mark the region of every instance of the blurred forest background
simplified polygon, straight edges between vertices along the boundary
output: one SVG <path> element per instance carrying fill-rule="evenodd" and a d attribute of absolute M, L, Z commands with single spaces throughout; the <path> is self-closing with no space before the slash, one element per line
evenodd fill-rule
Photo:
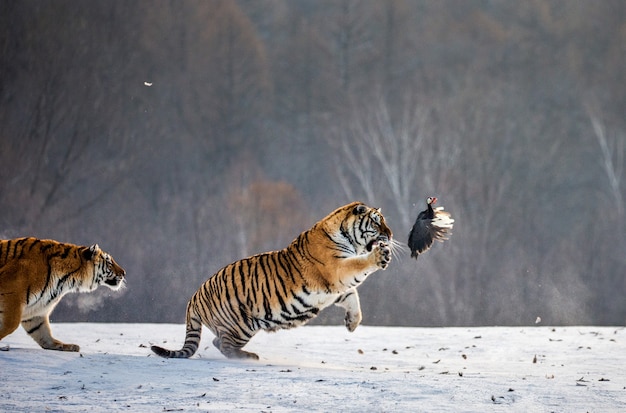
<path fill-rule="evenodd" d="M 626 3 L 622 0 L 582 1 L 399 0 L 81 1 L 0 0 L 0 237 L 35 236 L 86 245 L 97 243 L 127 270 L 128 287 L 119 294 L 102 289 L 93 294 L 67 296 L 52 316 L 53 321 L 184 322 L 186 302 L 200 284 L 223 265 L 251 254 L 281 248 L 336 207 L 357 199 L 382 208 L 397 240 L 405 242 L 412 222 L 431 194 L 457 219 L 452 237 L 413 262 L 405 251 L 386 271 L 373 274 L 360 289 L 365 325 L 527 325 L 542 317 L 542 324 L 624 324 L 626 320 Z M 325 311 L 316 323 L 342 323 L 340 310 Z"/>

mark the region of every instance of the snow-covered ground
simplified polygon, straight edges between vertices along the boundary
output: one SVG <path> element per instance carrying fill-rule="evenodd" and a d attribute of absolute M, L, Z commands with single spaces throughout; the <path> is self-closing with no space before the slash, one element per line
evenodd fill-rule
<path fill-rule="evenodd" d="M 179 412 L 209 411 L 266 412 L 553 412 L 626 412 L 626 330 L 622 327 L 566 327 L 402 328 L 360 326 L 353 334 L 340 327 L 311 326 L 275 333 L 259 333 L 245 348 L 260 354 L 260 361 L 233 361 L 225 358 L 211 345 L 213 335 L 205 329 L 200 350 L 192 359 L 162 359 L 152 354 L 149 348 L 152 343 L 179 349 L 184 337 L 184 326 L 168 324 L 109 324 L 66 323 L 52 325 L 53 333 L 60 340 L 81 345 L 80 354 L 41 350 L 21 328 L 0 342 L 0 347 L 10 346 L 8 351 L 0 351 L 0 411 L 58 412 Z"/>

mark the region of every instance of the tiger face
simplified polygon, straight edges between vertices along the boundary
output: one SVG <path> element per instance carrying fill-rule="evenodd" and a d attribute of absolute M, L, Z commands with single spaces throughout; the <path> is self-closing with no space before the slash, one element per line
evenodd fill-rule
<path fill-rule="evenodd" d="M 83 257 L 87 262 L 91 262 L 94 267 L 95 276 L 92 285 L 92 290 L 96 288 L 99 285 L 103 285 L 115 291 L 120 289 L 125 284 L 125 270 L 115 262 L 111 255 L 101 250 L 97 244 L 95 244 L 88 248 L 85 246 L 82 252 Z"/>
<path fill-rule="evenodd" d="M 343 237 L 347 238 L 354 247 L 354 254 L 359 255 L 371 251 L 373 246 L 378 242 L 389 242 L 392 238 L 392 231 L 387 225 L 380 208 L 373 208 L 359 202 L 355 202 L 342 208 L 344 216 L 340 226 L 340 231 Z"/>

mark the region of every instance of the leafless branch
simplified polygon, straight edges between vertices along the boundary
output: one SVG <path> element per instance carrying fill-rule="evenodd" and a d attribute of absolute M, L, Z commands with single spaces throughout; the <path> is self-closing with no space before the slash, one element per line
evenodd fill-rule
<path fill-rule="evenodd" d="M 611 138 L 607 136 L 606 127 L 604 123 L 600 118 L 593 110 L 589 108 L 588 113 L 593 129 L 595 138 L 599 145 L 601 154 L 603 167 L 613 196 L 615 200 L 616 206 L 619 216 L 624 215 L 624 202 L 623 195 L 621 191 L 621 179 L 623 172 L 625 151 L 624 144 L 624 136 L 615 136 Z"/>

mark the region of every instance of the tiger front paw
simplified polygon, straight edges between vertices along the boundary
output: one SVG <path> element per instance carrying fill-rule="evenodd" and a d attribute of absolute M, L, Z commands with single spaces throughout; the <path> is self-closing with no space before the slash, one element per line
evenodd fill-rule
<path fill-rule="evenodd" d="M 387 242 L 379 241 L 374 245 L 373 253 L 375 254 L 376 265 L 381 269 L 385 270 L 389 264 L 391 260 L 391 250 L 390 246 Z"/>
<path fill-rule="evenodd" d="M 46 343 L 44 344 L 40 344 L 42 348 L 49 350 L 63 351 L 70 352 L 79 352 L 80 350 L 80 346 L 75 344 L 66 344 L 56 340 L 51 344 Z"/>
<path fill-rule="evenodd" d="M 75 344 L 63 344 L 62 351 L 75 352 L 79 352 L 80 350 L 80 346 Z"/>
<path fill-rule="evenodd" d="M 362 315 L 361 311 L 354 313 L 347 311 L 345 317 L 345 324 L 348 331 L 353 332 L 360 324 L 362 319 Z"/>

